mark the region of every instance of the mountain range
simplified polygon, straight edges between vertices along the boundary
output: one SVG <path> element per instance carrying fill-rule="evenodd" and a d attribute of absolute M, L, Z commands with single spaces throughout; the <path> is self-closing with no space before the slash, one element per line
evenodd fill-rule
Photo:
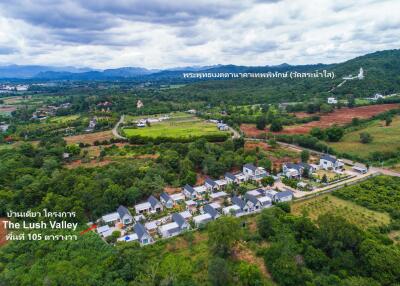
<path fill-rule="evenodd" d="M 295 70 L 300 72 L 313 71 L 317 69 L 334 69 L 338 76 L 356 72 L 360 65 L 374 71 L 380 71 L 380 74 L 384 75 L 399 66 L 400 56 L 400 50 L 388 50 L 373 53 L 358 57 L 342 63 L 332 64 L 292 65 L 285 63 L 280 65 L 270 66 L 249 66 L 227 65 L 180 67 L 162 70 L 137 67 L 124 67 L 111 69 L 97 70 L 89 68 L 61 67 L 34 65 L 16 65 L 0 66 L 0 79 L 23 79 L 46 80 L 93 80 L 144 79 L 149 80 L 181 78 L 183 72 L 232 72 L 230 73 L 249 72 L 290 71 Z"/>

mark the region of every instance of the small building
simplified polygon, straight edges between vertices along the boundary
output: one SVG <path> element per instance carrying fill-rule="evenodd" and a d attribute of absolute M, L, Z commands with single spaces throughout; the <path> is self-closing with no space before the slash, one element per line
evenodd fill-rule
<path fill-rule="evenodd" d="M 293 198 L 293 192 L 288 190 L 284 190 L 286 191 L 277 192 L 274 196 L 274 201 L 278 203 L 281 202 L 287 202 L 292 200 Z"/>
<path fill-rule="evenodd" d="M 222 213 L 225 215 L 239 216 L 242 212 L 241 208 L 237 205 L 230 205 L 232 206 L 228 206 L 222 209 Z"/>
<path fill-rule="evenodd" d="M 241 212 L 246 213 L 250 212 L 250 210 L 249 206 L 245 201 L 240 198 L 236 196 L 233 196 L 231 200 L 233 204 L 239 206 L 241 211 Z"/>
<path fill-rule="evenodd" d="M 223 191 L 218 191 L 220 192 L 212 193 L 210 195 L 210 199 L 214 202 L 220 202 L 224 200 L 228 195 L 227 193 Z"/>
<path fill-rule="evenodd" d="M 229 172 L 228 172 L 226 173 L 225 173 L 224 177 L 228 184 L 230 184 L 234 183 L 238 184 L 240 183 L 237 177 L 233 174 Z"/>
<path fill-rule="evenodd" d="M 245 194 L 245 198 L 249 207 L 249 211 L 257 211 L 261 209 L 261 204 L 259 200 L 254 196 L 249 194 Z"/>
<path fill-rule="evenodd" d="M 245 164 L 243 167 L 243 172 L 247 179 L 248 180 L 259 180 L 267 176 L 268 173 L 267 173 L 265 169 L 261 167 L 257 167 L 252 164 Z"/>
<path fill-rule="evenodd" d="M 151 196 L 148 198 L 148 202 L 149 202 L 151 206 L 152 212 L 159 212 L 163 210 L 163 207 L 159 200 L 153 196 Z"/>
<path fill-rule="evenodd" d="M 320 168 L 327 170 L 341 171 L 344 166 L 344 163 L 340 160 L 333 156 L 326 154 L 320 158 Z"/>
<path fill-rule="evenodd" d="M 104 223 L 109 224 L 113 224 L 117 223 L 120 219 L 119 213 L 117 212 L 112 212 L 114 213 L 110 213 L 102 216 L 102 221 L 103 219 Z"/>
<path fill-rule="evenodd" d="M 219 217 L 220 215 L 215 206 L 216 205 L 208 204 L 204 206 L 203 209 L 204 212 L 209 214 L 212 218 L 213 219 L 215 219 Z"/>
<path fill-rule="evenodd" d="M 188 211 L 183 211 L 179 213 L 184 219 L 188 221 L 189 220 L 192 218 L 192 214 Z"/>
<path fill-rule="evenodd" d="M 173 200 L 167 193 L 163 192 L 164 193 L 161 193 L 160 197 L 160 201 L 166 208 L 170 208 L 169 209 L 173 207 L 175 203 L 174 202 Z"/>
<path fill-rule="evenodd" d="M 208 190 L 205 185 L 201 185 L 201 186 L 194 187 L 194 189 L 196 193 L 196 198 L 201 199 L 203 199 Z"/>
<path fill-rule="evenodd" d="M 237 179 L 238 183 L 242 183 L 246 181 L 246 175 L 242 173 L 239 173 L 235 175 L 236 179 Z"/>
<path fill-rule="evenodd" d="M 189 201 L 185 201 L 186 209 L 191 213 L 193 213 L 197 211 L 197 204 L 196 202 L 192 200 L 187 200 Z"/>
<path fill-rule="evenodd" d="M 256 190 L 251 190 L 246 192 L 246 194 L 247 194 L 257 197 L 262 196 L 266 193 L 265 192 L 263 189 L 254 189 Z"/>
<path fill-rule="evenodd" d="M 228 182 L 224 179 L 218 179 L 220 180 L 216 180 L 215 182 L 217 185 L 217 190 L 222 190 L 227 186 Z"/>
<path fill-rule="evenodd" d="M 209 190 L 215 191 L 213 190 L 218 190 L 218 184 L 213 180 L 209 178 L 208 177 L 205 181 L 205 182 L 204 186 Z"/>
<path fill-rule="evenodd" d="M 184 231 L 190 229 L 190 225 L 185 217 L 180 213 L 173 213 L 171 217 L 174 222 L 177 223 L 181 231 Z"/>
<path fill-rule="evenodd" d="M 332 97 L 328 97 L 327 102 L 329 104 L 337 104 L 338 102 L 336 98 Z"/>
<path fill-rule="evenodd" d="M 170 198 L 173 200 L 174 204 L 178 204 L 179 203 L 184 202 L 185 198 L 185 195 L 182 193 L 178 193 L 170 195 Z"/>
<path fill-rule="evenodd" d="M 144 224 L 145 227 L 147 231 L 151 234 L 155 234 L 157 231 L 157 230 L 159 223 L 157 220 L 153 220 L 153 221 L 148 222 Z"/>
<path fill-rule="evenodd" d="M 152 209 L 152 207 L 150 203 L 148 202 L 143 202 L 145 203 L 141 203 L 134 206 L 136 214 L 142 214 L 149 213 Z"/>
<path fill-rule="evenodd" d="M 193 221 L 196 227 L 198 227 L 205 224 L 210 221 L 214 219 L 212 217 L 209 213 L 206 213 L 193 217 Z"/>
<path fill-rule="evenodd" d="M 153 238 L 151 236 L 147 231 L 144 226 L 140 223 L 136 223 L 134 226 L 134 231 L 136 234 L 138 238 L 139 243 L 142 245 L 146 245 L 154 242 Z"/>
<path fill-rule="evenodd" d="M 183 189 L 183 194 L 184 194 L 186 198 L 191 199 L 196 199 L 197 197 L 197 193 L 193 187 L 187 184 L 186 184 Z"/>
<path fill-rule="evenodd" d="M 353 167 L 352 168 L 353 170 L 362 174 L 366 174 L 368 171 L 368 167 L 367 169 L 366 165 L 359 163 L 355 163 Z"/>
<path fill-rule="evenodd" d="M 118 207 L 117 212 L 119 216 L 121 222 L 125 225 L 133 223 L 133 218 L 129 210 L 125 207 L 121 205 L 121 206 Z"/>
<path fill-rule="evenodd" d="M 309 164 L 305 163 L 284 163 L 282 167 L 283 173 L 287 178 L 291 178 L 300 179 L 306 171 L 307 172 L 312 173 L 316 171 L 315 167 Z"/>
<path fill-rule="evenodd" d="M 180 234 L 181 231 L 178 224 L 176 222 L 173 222 L 166 224 L 159 227 L 158 230 L 159 234 L 164 238 L 175 236 L 179 234 Z"/>
<path fill-rule="evenodd" d="M 105 238 L 111 236 L 113 231 L 108 225 L 103 225 L 105 226 L 101 226 L 97 228 L 97 232 L 100 236 Z"/>

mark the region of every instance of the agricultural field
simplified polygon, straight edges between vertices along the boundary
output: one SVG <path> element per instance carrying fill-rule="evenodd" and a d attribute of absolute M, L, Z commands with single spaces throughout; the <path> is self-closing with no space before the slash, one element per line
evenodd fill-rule
<path fill-rule="evenodd" d="M 313 220 L 315 220 L 321 215 L 330 212 L 345 217 L 351 223 L 365 229 L 372 227 L 387 225 L 390 223 L 390 216 L 386 213 L 374 211 L 358 205 L 349 201 L 343 200 L 331 195 L 323 195 L 307 200 L 295 202 L 292 206 L 292 213 L 299 216 L 305 214 Z"/>
<path fill-rule="evenodd" d="M 50 122 L 55 123 L 64 123 L 76 120 L 81 116 L 77 114 L 76 115 L 72 115 L 60 116 L 52 117 L 50 120 Z"/>
<path fill-rule="evenodd" d="M 127 128 L 123 129 L 124 134 L 128 137 L 137 136 L 154 138 L 161 137 L 179 138 L 198 137 L 208 135 L 214 135 L 225 134 L 226 132 L 218 130 L 216 124 L 204 121 L 192 115 L 183 113 L 179 113 L 171 115 L 171 119 L 155 123 L 151 123 L 151 126 L 147 126 L 142 128 Z M 131 120 L 133 118 L 128 118 Z"/>
<path fill-rule="evenodd" d="M 68 144 L 80 144 L 78 143 L 92 144 L 96 141 L 100 141 L 109 140 L 113 138 L 114 138 L 112 131 L 108 130 L 109 131 L 104 131 L 92 133 L 64 137 L 64 139 L 67 143 Z"/>
<path fill-rule="evenodd" d="M 394 151 L 400 148 L 400 116 L 396 116 L 390 126 L 385 126 L 385 122 L 378 120 L 370 122 L 367 126 L 361 129 L 347 133 L 343 137 L 340 142 L 327 143 L 338 152 L 345 153 L 363 158 L 367 158 L 372 153 L 376 151 L 382 152 L 389 151 Z M 373 142 L 366 144 L 362 144 L 360 141 L 360 133 L 367 132 L 373 137 Z"/>
<path fill-rule="evenodd" d="M 305 134 L 309 133 L 311 129 L 315 127 L 324 128 L 328 128 L 334 124 L 343 125 L 351 122 L 353 118 L 367 119 L 384 112 L 394 109 L 400 108 L 400 104 L 383 104 L 379 105 L 373 105 L 356 107 L 351 109 L 346 108 L 336 109 L 333 112 L 325 114 L 307 114 L 303 112 L 293 113 L 299 118 L 303 118 L 308 116 L 317 115 L 321 118 L 317 121 L 313 121 L 303 124 L 299 125 L 285 126 L 283 130 L 279 132 L 276 132 L 276 134 Z M 258 130 L 254 124 L 242 124 L 240 128 L 247 136 L 256 136 L 269 131 L 267 127 L 265 130 Z"/>

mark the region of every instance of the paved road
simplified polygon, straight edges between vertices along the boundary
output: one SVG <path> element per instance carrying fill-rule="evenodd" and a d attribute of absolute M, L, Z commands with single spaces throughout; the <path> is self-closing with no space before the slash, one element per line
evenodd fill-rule
<path fill-rule="evenodd" d="M 124 137 L 118 133 L 118 128 L 120 124 L 124 122 L 125 118 L 125 115 L 122 115 L 119 120 L 116 124 L 112 130 L 113 135 L 117 138 L 122 139 L 126 139 L 128 138 Z"/>
<path fill-rule="evenodd" d="M 232 138 L 235 139 L 240 138 L 241 136 L 239 132 L 233 128 L 229 126 L 228 126 L 230 131 L 233 133 L 233 134 Z"/>

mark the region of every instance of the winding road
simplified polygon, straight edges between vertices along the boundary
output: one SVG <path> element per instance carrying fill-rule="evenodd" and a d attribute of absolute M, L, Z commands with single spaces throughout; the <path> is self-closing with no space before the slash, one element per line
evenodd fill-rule
<path fill-rule="evenodd" d="M 127 139 L 127 138 L 119 134 L 118 131 L 119 125 L 122 123 L 124 123 L 125 117 L 125 115 L 121 115 L 121 116 L 119 120 L 116 124 L 112 130 L 113 135 L 117 138 L 122 139 Z"/>

